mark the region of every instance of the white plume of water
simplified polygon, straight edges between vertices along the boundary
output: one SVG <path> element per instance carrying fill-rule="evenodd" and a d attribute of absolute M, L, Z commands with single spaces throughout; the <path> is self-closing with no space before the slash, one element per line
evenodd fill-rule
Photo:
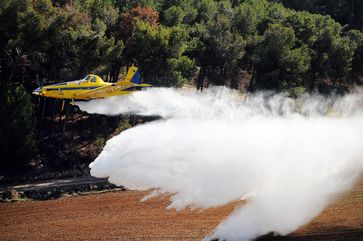
<path fill-rule="evenodd" d="M 110 182 L 133 189 L 142 190 L 155 189 L 147 198 L 164 193 L 172 193 L 170 208 L 181 209 L 188 207 L 208 208 L 222 205 L 239 200 L 247 200 L 246 204 L 238 208 L 225 220 L 206 239 L 220 238 L 228 240 L 250 240 L 272 231 L 281 235 L 287 235 L 315 217 L 339 195 L 348 190 L 363 175 L 363 95 L 359 92 L 341 97 L 329 97 L 306 95 L 294 100 L 282 94 L 260 93 L 244 96 L 225 88 L 212 88 L 202 93 L 198 93 L 166 88 L 154 88 L 144 92 L 138 92 L 128 96 L 105 99 L 79 104 L 82 110 L 92 113 L 111 115 L 130 113 L 145 115 L 160 115 L 163 119 L 134 127 L 125 131 L 109 140 L 100 155 L 90 166 L 92 175 L 98 177 L 109 177 Z"/>

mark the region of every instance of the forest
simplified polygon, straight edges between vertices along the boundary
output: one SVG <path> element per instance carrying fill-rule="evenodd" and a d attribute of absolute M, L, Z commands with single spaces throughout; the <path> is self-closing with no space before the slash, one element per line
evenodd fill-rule
<path fill-rule="evenodd" d="M 187 83 L 193 83 L 198 90 L 210 85 L 220 85 L 245 91 L 269 90 L 286 92 L 293 96 L 297 96 L 305 92 L 344 93 L 363 83 L 363 1 L 356 0 L 140 0 L 0 0 L 0 94 L 1 103 L 0 132 L 0 155 L 8 161 L 0 161 L 0 169 L 18 168 L 29 162 L 38 151 L 39 119 L 36 113 L 39 105 L 30 95 L 33 88 L 45 84 L 78 79 L 89 73 L 98 74 L 108 81 L 116 82 L 130 65 L 140 67 L 143 81 L 157 86 L 180 87 Z"/>

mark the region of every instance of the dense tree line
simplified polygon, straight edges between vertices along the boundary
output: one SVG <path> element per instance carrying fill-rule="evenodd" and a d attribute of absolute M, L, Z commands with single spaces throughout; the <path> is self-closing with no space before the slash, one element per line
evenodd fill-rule
<path fill-rule="evenodd" d="M 356 85 L 361 84 L 363 73 L 363 63 L 362 2 L 357 0 L 309 0 L 305 1 L 291 0 L 128 0 L 1 0 L 0 5 L 0 81 L 2 98 L 14 112 L 3 118 L 0 139 L 6 138 L 4 129 L 16 128 L 12 118 L 28 119 L 32 112 L 25 88 L 29 91 L 37 85 L 46 82 L 78 79 L 90 72 L 101 75 L 108 81 L 117 81 L 128 66 L 134 64 L 140 67 L 144 81 L 159 86 L 181 86 L 188 80 L 194 80 L 198 89 L 202 89 L 206 84 L 226 85 L 237 89 L 241 79 L 249 79 L 248 87 L 250 91 L 264 89 L 279 91 L 287 91 L 294 95 L 307 91 L 329 92 L 333 90 L 345 91 Z M 21 132 L 25 135 L 19 138 L 19 142 L 30 147 L 35 145 L 27 140 L 32 136 L 34 126 L 22 125 L 28 129 Z M 19 96 L 18 103 L 22 108 L 15 106 L 9 96 Z M 14 110 L 23 109 L 22 114 Z"/>
<path fill-rule="evenodd" d="M 297 0 L 276 0 L 276 2 L 280 2 L 284 4 L 284 6 L 298 10 L 305 10 L 314 13 L 318 13 L 331 16 L 342 25 L 346 28 L 363 30 L 363 2 L 360 0 L 303 0 L 305 1 Z"/>
<path fill-rule="evenodd" d="M 199 89 L 207 82 L 211 84 L 237 86 L 237 82 L 243 74 L 249 73 L 252 77 L 250 89 L 260 89 L 289 90 L 293 88 L 307 89 L 346 88 L 357 83 L 362 74 L 362 28 L 362 5 L 359 1 L 351 0 L 330 1 L 326 0 L 297 1 L 239 0 L 145 0 L 141 1 L 113 0 L 3 0 L 0 4 L 0 29 L 1 65 L 0 74 L 2 82 L 14 82 L 36 80 L 43 81 L 68 80 L 78 78 L 89 72 L 97 73 L 113 81 L 119 79 L 121 69 L 134 63 L 141 68 L 145 81 L 158 85 L 179 86 L 192 77 L 196 77 Z M 295 11 L 287 7 L 309 11 Z M 313 13 L 331 14 L 322 15 Z"/>

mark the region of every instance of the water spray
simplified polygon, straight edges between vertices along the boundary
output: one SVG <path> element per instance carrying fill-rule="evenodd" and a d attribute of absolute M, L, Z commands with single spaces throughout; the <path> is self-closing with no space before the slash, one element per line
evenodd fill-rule
<path fill-rule="evenodd" d="M 115 115 L 131 113 L 141 115 L 160 115 L 162 119 L 133 127 L 108 140 L 102 152 L 90 166 L 92 175 L 98 177 L 108 177 L 110 182 L 137 190 L 154 190 L 150 197 L 165 193 L 172 193 L 169 208 L 181 209 L 193 207 L 204 208 L 216 207 L 240 200 L 245 200 L 246 204 L 238 208 L 211 233 L 205 240 L 210 240 L 218 238 L 228 240 L 250 240 L 270 232 L 282 235 L 287 235 L 310 221 L 341 194 L 347 191 L 359 180 L 363 172 L 363 95 L 359 92 L 339 97 L 325 97 L 317 95 L 304 95 L 297 99 L 290 98 L 286 95 L 265 92 L 243 95 L 229 89 L 221 87 L 210 89 L 202 93 L 198 93 L 168 88 L 155 88 L 125 96 L 93 101 L 79 104 L 82 110 L 92 113 Z"/>

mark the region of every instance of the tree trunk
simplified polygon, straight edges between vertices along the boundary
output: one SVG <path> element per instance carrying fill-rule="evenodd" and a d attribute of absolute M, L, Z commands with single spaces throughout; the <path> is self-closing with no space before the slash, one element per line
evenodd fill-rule
<path fill-rule="evenodd" d="M 120 70 L 122 66 L 122 61 L 118 61 L 114 63 L 111 70 L 111 81 L 113 82 L 117 82 L 119 77 Z"/>
<path fill-rule="evenodd" d="M 197 80 L 197 90 L 203 91 L 204 82 L 205 74 L 205 67 L 202 65 L 199 71 L 198 77 Z"/>
<path fill-rule="evenodd" d="M 254 67 L 252 67 L 252 74 L 250 82 L 248 86 L 248 91 L 253 91 L 255 87 L 255 85 L 256 71 Z"/>
<path fill-rule="evenodd" d="M 238 77 L 237 79 L 238 75 L 238 71 L 234 70 L 232 70 L 232 74 L 230 82 L 230 88 L 234 89 L 238 89 L 238 79 L 237 81 Z"/>

